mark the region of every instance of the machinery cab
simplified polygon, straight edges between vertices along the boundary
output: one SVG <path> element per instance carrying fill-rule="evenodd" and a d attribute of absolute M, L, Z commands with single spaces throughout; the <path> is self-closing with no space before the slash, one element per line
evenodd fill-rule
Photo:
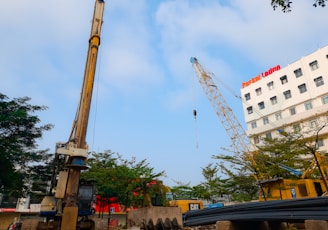
<path fill-rule="evenodd" d="M 81 179 L 79 183 L 78 202 L 77 201 L 78 209 L 78 216 L 89 216 L 95 213 L 96 196 L 97 190 L 96 192 L 95 181 L 93 180 L 85 180 Z M 63 207 L 60 207 L 61 202 L 57 201 L 59 200 L 54 196 L 49 195 L 44 197 L 41 203 L 40 214 L 41 217 L 52 217 L 60 215 L 61 211 Z"/>
<path fill-rule="evenodd" d="M 96 193 L 97 193 L 94 180 L 80 180 L 78 196 L 78 203 L 77 201 L 78 207 L 78 216 L 87 216 L 91 215 L 95 213 L 96 199 Z"/>
<path fill-rule="evenodd" d="M 268 180 L 260 184 L 262 188 L 260 194 L 259 201 L 272 200 L 284 200 L 288 199 L 307 198 L 312 198 L 322 196 L 324 195 L 326 191 L 324 183 L 322 179 L 297 179 L 295 180 L 291 179 L 275 178 L 277 179 Z"/>
<path fill-rule="evenodd" d="M 173 193 L 169 192 L 167 194 L 166 192 L 166 197 L 169 202 L 169 206 L 174 207 L 178 207 L 182 210 L 181 211 L 183 214 L 188 211 L 203 209 L 204 207 L 203 201 L 202 200 L 194 199 L 177 199 L 175 198 Z"/>

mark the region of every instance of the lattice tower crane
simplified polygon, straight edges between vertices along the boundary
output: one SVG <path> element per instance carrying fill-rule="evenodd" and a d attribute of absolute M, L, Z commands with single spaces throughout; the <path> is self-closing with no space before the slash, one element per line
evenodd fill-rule
<path fill-rule="evenodd" d="M 200 84 L 209 100 L 217 115 L 221 123 L 225 129 L 230 139 L 235 153 L 242 157 L 248 159 L 252 164 L 252 170 L 256 172 L 256 164 L 251 151 L 255 151 L 255 147 L 251 142 L 247 136 L 243 128 L 236 117 L 228 103 L 227 103 L 220 90 L 215 83 L 213 79 L 214 74 L 206 71 L 203 66 L 199 63 L 197 58 L 191 56 L 190 61 L 196 73 Z M 255 175 L 255 179 L 259 180 L 260 175 Z"/>

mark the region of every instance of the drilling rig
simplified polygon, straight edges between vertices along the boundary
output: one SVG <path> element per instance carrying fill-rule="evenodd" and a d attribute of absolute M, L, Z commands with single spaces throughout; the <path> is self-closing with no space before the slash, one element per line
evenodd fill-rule
<path fill-rule="evenodd" d="M 80 180 L 80 176 L 81 170 L 87 169 L 86 163 L 88 155 L 88 147 L 86 139 L 93 87 L 98 53 L 98 49 L 100 45 L 101 28 L 103 20 L 104 0 L 95 0 L 94 12 L 93 16 L 86 62 L 80 98 L 76 114 L 68 141 L 56 143 L 56 149 L 54 161 L 54 167 L 50 190 L 48 195 L 42 200 L 41 205 L 40 215 L 46 218 L 46 221 L 38 224 L 38 229 L 50 229 L 74 230 L 78 228 L 90 229 L 94 229 L 94 222 L 88 219 L 88 215 L 92 214 L 92 199 L 95 198 L 95 189 L 92 181 L 84 181 Z"/>

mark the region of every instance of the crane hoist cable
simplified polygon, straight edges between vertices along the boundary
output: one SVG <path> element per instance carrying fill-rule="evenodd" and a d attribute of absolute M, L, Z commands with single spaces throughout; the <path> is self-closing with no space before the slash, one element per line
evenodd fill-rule
<path fill-rule="evenodd" d="M 195 135 L 195 145 L 198 150 L 199 143 L 198 142 L 198 133 L 197 116 L 197 111 L 196 107 L 197 109 L 196 96 L 196 92 L 195 92 L 196 90 L 197 76 L 194 76 L 193 81 L 193 85 L 192 89 L 193 93 L 193 101 L 194 105 L 193 114 L 194 119 Z"/>

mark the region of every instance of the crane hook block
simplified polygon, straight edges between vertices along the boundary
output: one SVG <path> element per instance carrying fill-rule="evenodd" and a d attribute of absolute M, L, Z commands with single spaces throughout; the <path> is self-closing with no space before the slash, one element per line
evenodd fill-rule
<path fill-rule="evenodd" d="M 191 56 L 190 61 L 192 64 L 196 62 L 197 62 L 197 58 L 193 57 L 192 58 Z"/>

